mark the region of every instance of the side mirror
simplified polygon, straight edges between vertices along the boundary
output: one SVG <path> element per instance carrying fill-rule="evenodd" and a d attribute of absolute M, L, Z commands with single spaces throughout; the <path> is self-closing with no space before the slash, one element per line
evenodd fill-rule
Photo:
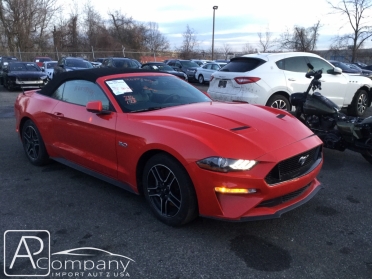
<path fill-rule="evenodd" d="M 97 114 L 112 114 L 110 113 L 112 112 L 103 110 L 102 106 L 102 102 L 100 101 L 90 101 L 92 102 L 88 102 L 86 106 L 87 111 L 90 112 Z"/>
<path fill-rule="evenodd" d="M 338 67 L 335 67 L 334 70 L 334 74 L 341 74 L 342 73 L 342 69 Z"/>
<path fill-rule="evenodd" d="M 342 69 L 338 67 L 334 67 L 334 68 L 327 71 L 328 75 L 329 74 L 337 75 L 342 73 Z"/>

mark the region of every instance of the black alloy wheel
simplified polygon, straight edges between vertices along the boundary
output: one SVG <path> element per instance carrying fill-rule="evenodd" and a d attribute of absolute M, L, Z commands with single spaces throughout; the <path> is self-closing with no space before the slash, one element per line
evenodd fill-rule
<path fill-rule="evenodd" d="M 172 226 L 178 226 L 186 224 L 196 218 L 198 214 L 196 194 L 191 180 L 183 166 L 174 158 L 166 154 L 160 153 L 149 159 L 145 166 L 143 174 L 143 188 L 145 197 L 157 218 L 166 224 Z"/>
<path fill-rule="evenodd" d="M 39 166 L 46 164 L 50 160 L 46 150 L 44 142 L 41 136 L 39 131 L 36 126 L 31 120 L 27 120 L 23 126 L 22 131 L 22 141 L 25 152 L 27 157 L 32 164 Z"/>

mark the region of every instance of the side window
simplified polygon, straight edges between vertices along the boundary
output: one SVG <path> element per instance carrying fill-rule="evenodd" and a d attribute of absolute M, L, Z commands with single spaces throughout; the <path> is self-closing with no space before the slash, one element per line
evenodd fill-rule
<path fill-rule="evenodd" d="M 181 63 L 177 62 L 175 64 L 176 67 L 181 68 L 182 68 L 182 67 Z"/>
<path fill-rule="evenodd" d="M 63 91 L 65 84 L 61 84 L 63 85 L 60 85 L 58 89 L 50 96 L 53 98 L 59 100 L 63 100 Z"/>
<path fill-rule="evenodd" d="M 168 65 L 173 66 L 176 64 L 172 61 L 171 60 L 168 64 Z"/>
<path fill-rule="evenodd" d="M 146 65 L 141 68 L 143 69 L 153 69 L 148 65 Z"/>
<path fill-rule="evenodd" d="M 72 80 L 66 82 L 63 93 L 63 98 L 62 100 L 73 104 L 85 106 L 88 102 L 93 101 L 102 101 L 102 106 L 104 110 L 110 110 L 110 104 L 108 99 L 105 94 L 100 87 L 96 84 L 88 81 L 82 80 Z"/>
<path fill-rule="evenodd" d="M 307 57 L 309 61 L 312 65 L 314 68 L 314 70 L 318 70 L 322 69 L 323 73 L 326 73 L 333 70 L 334 67 L 332 65 L 325 61 L 316 57 Z"/>
<path fill-rule="evenodd" d="M 284 59 L 284 70 L 289 71 L 296 72 L 305 73 L 308 71 L 307 62 L 304 57 L 292 57 Z"/>
<path fill-rule="evenodd" d="M 219 66 L 214 64 L 212 66 L 212 70 L 219 70 Z"/>

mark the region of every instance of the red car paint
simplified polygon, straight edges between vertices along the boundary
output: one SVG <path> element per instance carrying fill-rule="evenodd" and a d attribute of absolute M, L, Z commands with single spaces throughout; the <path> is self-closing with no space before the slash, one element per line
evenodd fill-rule
<path fill-rule="evenodd" d="M 180 162 L 190 177 L 196 192 L 199 215 L 236 221 L 274 218 L 310 199 L 320 188 L 320 184 L 316 178 L 322 166 L 322 160 L 307 173 L 280 183 L 268 184 L 265 179 L 270 171 L 280 162 L 322 145 L 321 140 L 289 113 L 271 108 L 238 103 L 223 103 L 210 101 L 171 107 L 153 111 L 134 113 L 124 113 L 105 82 L 118 77 L 150 75 L 155 77 L 168 75 L 160 73 L 135 73 L 99 77 L 96 82 L 103 90 L 116 110 L 109 114 L 98 114 L 87 111 L 86 107 L 72 104 L 39 94 L 36 90 L 27 92 L 18 96 L 15 105 L 17 131 L 20 132 L 26 119 L 30 119 L 36 124 L 44 141 L 49 156 L 62 162 L 72 162 L 111 180 L 129 185 L 128 190 L 140 194 L 138 177 L 143 167 L 142 155 L 155 151 L 169 154 Z M 211 156 L 220 156 L 228 158 L 237 158 L 259 161 L 252 170 L 223 173 L 202 169 L 195 162 Z M 214 187 L 239 188 L 255 188 L 257 193 L 247 194 L 225 194 L 216 192 Z M 265 202 L 288 196 L 287 201 L 265 206 Z M 121 147 L 118 143 L 126 143 L 126 148 Z"/>

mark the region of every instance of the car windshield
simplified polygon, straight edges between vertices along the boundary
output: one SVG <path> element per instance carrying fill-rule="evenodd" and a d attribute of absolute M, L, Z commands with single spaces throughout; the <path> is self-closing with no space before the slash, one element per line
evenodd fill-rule
<path fill-rule="evenodd" d="M 155 70 L 166 71 L 174 71 L 174 69 L 168 65 L 164 64 L 154 64 L 149 66 L 151 67 L 151 68 Z"/>
<path fill-rule="evenodd" d="M 36 62 L 41 62 L 50 61 L 53 59 L 49 58 L 45 57 L 46 58 L 36 58 Z"/>
<path fill-rule="evenodd" d="M 134 63 L 135 62 L 132 62 L 128 59 L 115 59 L 114 58 L 113 63 L 116 66 L 114 67 L 121 68 L 134 68 L 136 67 Z"/>
<path fill-rule="evenodd" d="M 196 63 L 192 61 L 180 61 L 180 63 L 181 63 L 183 67 L 198 67 L 200 66 Z"/>
<path fill-rule="evenodd" d="M 111 91 L 124 112 L 141 112 L 154 110 L 193 103 L 206 102 L 212 101 L 202 92 L 188 83 L 174 76 L 136 76 L 106 81 L 107 86 L 111 89 Z"/>
<path fill-rule="evenodd" d="M 250 71 L 265 63 L 265 61 L 258 58 L 250 58 L 242 57 L 240 58 L 236 58 L 232 60 L 224 66 L 222 68 L 220 71 L 235 72 L 245 72 Z"/>
<path fill-rule="evenodd" d="M 88 68 L 93 68 L 92 64 L 90 62 L 80 59 L 67 59 L 66 62 L 66 66 L 69 67 Z"/>
<path fill-rule="evenodd" d="M 9 65 L 9 69 L 12 71 L 41 71 L 41 69 L 34 63 L 10 63 Z"/>
<path fill-rule="evenodd" d="M 51 63 L 46 63 L 46 68 L 49 69 L 53 69 L 57 64 L 57 62 L 49 62 Z"/>

